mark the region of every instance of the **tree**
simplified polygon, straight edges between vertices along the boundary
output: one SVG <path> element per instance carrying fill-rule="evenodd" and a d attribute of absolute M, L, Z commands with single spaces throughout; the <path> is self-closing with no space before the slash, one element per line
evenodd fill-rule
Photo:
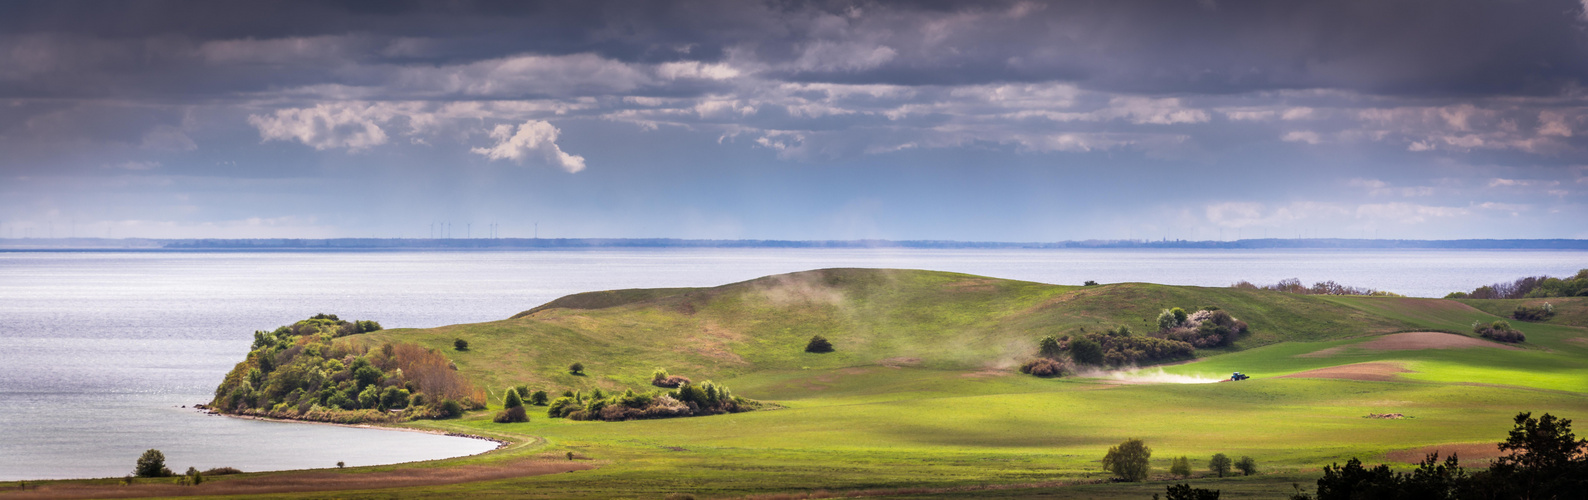
<path fill-rule="evenodd" d="M 1243 456 L 1238 460 L 1234 462 L 1234 467 L 1242 472 L 1243 476 L 1248 476 L 1256 473 L 1257 467 L 1254 459 L 1248 456 Z"/>
<path fill-rule="evenodd" d="M 469 342 L 461 338 L 456 338 L 453 344 L 456 351 L 469 351 Z"/>
<path fill-rule="evenodd" d="M 1078 364 L 1099 365 L 1103 364 L 1104 360 L 1102 347 L 1096 342 L 1084 336 L 1078 336 L 1069 341 L 1069 348 L 1072 360 Z"/>
<path fill-rule="evenodd" d="M 570 374 L 577 375 L 583 375 L 584 369 L 585 368 L 583 364 L 578 362 L 574 362 L 576 363 L 571 364 L 568 369 Z"/>
<path fill-rule="evenodd" d="M 1140 481 L 1145 479 L 1149 473 L 1151 450 L 1141 439 L 1130 438 L 1120 444 L 1109 449 L 1102 461 L 1103 468 L 1122 480 L 1129 481 Z"/>
<path fill-rule="evenodd" d="M 1062 356 L 1062 347 L 1058 337 L 1051 335 L 1040 338 L 1038 343 L 1039 349 L 1039 355 L 1045 358 L 1056 359 Z"/>
<path fill-rule="evenodd" d="M 1087 286 L 1088 287 L 1093 286 L 1097 286 L 1098 284 L 1099 283 L 1093 280 L 1088 280 L 1084 282 L 1083 286 Z"/>
<path fill-rule="evenodd" d="M 165 466 L 165 457 L 161 451 L 154 449 L 149 449 L 138 458 L 135 467 L 134 474 L 138 477 L 169 477 L 173 475 L 171 471 Z"/>
<path fill-rule="evenodd" d="M 509 408 L 522 407 L 523 403 L 521 398 L 515 388 L 510 388 L 506 392 L 506 396 L 504 397 L 503 408 Z"/>
<path fill-rule="evenodd" d="M 197 486 L 202 483 L 204 479 L 203 478 L 202 473 L 195 468 L 190 466 L 190 468 L 186 471 L 185 476 L 187 477 L 189 484 Z"/>
<path fill-rule="evenodd" d="M 1221 478 L 1230 472 L 1232 463 L 1231 459 L 1223 453 L 1219 453 L 1210 458 L 1209 467 L 1210 471 L 1215 472 Z"/>
<path fill-rule="evenodd" d="M 1171 459 L 1170 473 L 1177 476 L 1188 477 L 1191 473 L 1189 461 L 1188 457 L 1184 456 Z"/>
<path fill-rule="evenodd" d="M 545 406 L 548 401 L 548 391 L 540 390 L 533 392 L 530 396 L 530 404 L 541 406 Z"/>
<path fill-rule="evenodd" d="M 1166 496 L 1166 500 L 1218 500 L 1220 497 L 1220 490 L 1211 490 L 1193 487 L 1188 484 L 1178 484 L 1167 487 Z"/>
<path fill-rule="evenodd" d="M 815 335 L 810 340 L 805 348 L 805 352 L 812 353 L 826 353 L 835 351 L 833 345 L 826 339 L 819 335 Z"/>

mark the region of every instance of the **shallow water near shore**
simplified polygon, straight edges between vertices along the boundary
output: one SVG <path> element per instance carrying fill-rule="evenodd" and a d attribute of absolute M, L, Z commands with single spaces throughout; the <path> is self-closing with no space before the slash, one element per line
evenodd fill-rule
<path fill-rule="evenodd" d="M 1563 251 L 1331 250 L 977 250 L 673 249 L 471 252 L 0 252 L 0 431 L 0 480 L 123 476 L 146 448 L 161 449 L 173 470 L 229 466 L 251 471 L 382 464 L 468 455 L 494 449 L 495 442 L 417 433 L 246 420 L 206 415 L 184 407 L 206 402 L 225 373 L 246 354 L 254 330 L 269 329 L 322 312 L 378 321 L 387 327 L 427 327 L 502 319 L 568 293 L 619 288 L 711 286 L 778 273 L 828 267 L 884 267 L 933 269 L 1060 284 L 1133 281 L 1220 287 L 1241 279 L 1266 284 L 1294 276 L 1306 283 L 1324 280 L 1418 296 L 1433 296 L 1530 275 L 1569 275 L 1588 265 L 1588 252 Z"/>

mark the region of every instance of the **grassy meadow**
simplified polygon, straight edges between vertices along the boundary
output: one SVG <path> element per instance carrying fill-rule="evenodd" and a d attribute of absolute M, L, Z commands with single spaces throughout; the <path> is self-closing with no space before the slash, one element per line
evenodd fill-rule
<path fill-rule="evenodd" d="M 1588 331 L 1575 311 L 1543 324 L 1513 322 L 1529 339 L 1518 348 L 1482 347 L 1382 350 L 1367 343 L 1396 332 L 1439 331 L 1471 337 L 1471 324 L 1515 308 L 1504 301 L 1305 296 L 1277 292 L 1128 283 L 1083 287 L 1050 285 L 929 271 L 838 269 L 774 276 L 714 288 L 616 291 L 569 296 L 503 321 L 425 329 L 392 329 L 338 339 L 371 346 L 401 341 L 442 349 L 464 375 L 489 390 L 494 406 L 459 419 L 411 422 L 408 426 L 502 438 L 516 443 L 500 451 L 454 460 L 354 469 L 345 473 L 517 463 L 524 460 L 565 460 L 570 451 L 591 470 L 452 484 L 335 492 L 338 497 L 414 498 L 453 495 L 547 498 L 660 498 L 674 492 L 702 498 L 859 494 L 895 498 L 1146 498 L 1181 479 L 1168 477 L 1169 458 L 1184 455 L 1192 460 L 1194 485 L 1222 490 L 1225 498 L 1282 498 L 1300 485 L 1310 492 L 1322 466 L 1357 456 L 1370 463 L 1396 460 L 1397 451 L 1466 444 L 1469 450 L 1502 440 L 1517 411 L 1547 412 L 1588 423 Z M 1195 361 L 1126 372 L 1045 379 L 1019 374 L 1014 367 L 1036 354 L 1036 338 L 1127 326 L 1147 334 L 1160 309 L 1216 306 L 1249 323 L 1251 332 L 1227 349 L 1199 350 Z M 538 406 L 527 423 L 492 423 L 503 389 L 514 384 L 549 390 L 645 390 L 653 369 L 726 385 L 738 395 L 770 403 L 761 411 L 704 417 L 610 422 L 549 419 Z M 1152 449 L 1153 478 L 1146 483 L 1107 483 L 1099 462 L 1107 449 L 1126 438 L 1142 438 Z M 1210 477 L 1205 464 L 1213 453 L 1256 458 L 1260 473 L 1250 477 Z M 1306 371 L 1362 364 L 1395 368 L 1379 381 L 1308 377 Z M 803 353 L 806 340 L 819 333 L 834 342 L 836 353 Z M 1223 379 L 1238 370 L 1252 380 L 1220 383 L 1162 383 L 1157 380 Z M 1586 309 L 1581 298 L 1553 300 L 1565 312 Z M 1366 418 L 1374 413 L 1404 413 L 1405 419 Z M 567 373 L 572 362 L 584 364 L 584 376 Z M 469 351 L 451 349 L 458 338 L 468 340 Z M 1489 457 L 1480 453 L 1468 461 L 1479 466 Z"/>

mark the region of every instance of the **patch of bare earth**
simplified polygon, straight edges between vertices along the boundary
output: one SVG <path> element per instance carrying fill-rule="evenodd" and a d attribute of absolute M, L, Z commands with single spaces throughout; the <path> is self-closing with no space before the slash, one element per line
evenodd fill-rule
<path fill-rule="evenodd" d="M 888 368 L 899 369 L 905 366 L 912 366 L 919 365 L 922 361 L 922 359 L 917 357 L 894 357 L 880 360 L 879 364 Z"/>
<path fill-rule="evenodd" d="M 1365 362 L 1317 369 L 1281 376 L 1276 378 L 1315 378 L 1338 379 L 1370 381 L 1392 381 L 1397 379 L 1400 373 L 1413 373 L 1396 363 L 1386 362 Z"/>
<path fill-rule="evenodd" d="M 1575 338 L 1567 339 L 1567 342 L 1569 342 L 1581 344 L 1588 345 L 1588 337 L 1577 337 Z"/>
<path fill-rule="evenodd" d="M 13 490 L 0 493 L 0 498 L 36 499 L 163 497 L 209 495 L 265 495 L 291 493 L 429 486 L 504 479 L 594 469 L 595 465 L 582 461 L 525 459 L 501 464 L 427 468 L 410 468 L 386 471 L 353 473 L 327 470 L 298 471 L 232 478 L 216 478 L 197 486 L 182 486 L 174 484 L 106 484 L 48 483 L 22 490 Z"/>
<path fill-rule="evenodd" d="M 990 368 L 975 372 L 964 373 L 960 375 L 961 377 L 978 379 L 983 378 L 1005 376 L 1009 374 L 1008 370 L 1003 370 L 992 368 Z"/>
<path fill-rule="evenodd" d="M 1388 459 L 1404 463 L 1419 463 L 1426 458 L 1428 454 L 1438 452 L 1441 460 L 1452 454 L 1457 455 L 1461 464 L 1467 467 L 1482 466 L 1503 455 L 1496 443 L 1448 443 L 1391 451 L 1385 455 Z"/>
<path fill-rule="evenodd" d="M 1330 357 L 1341 353 L 1348 349 L 1363 349 L 1383 351 L 1442 349 L 1492 348 L 1515 350 L 1520 348 L 1462 335 L 1439 332 L 1405 332 L 1382 336 L 1365 342 L 1343 346 L 1337 346 L 1295 356 L 1307 358 L 1319 358 Z"/>

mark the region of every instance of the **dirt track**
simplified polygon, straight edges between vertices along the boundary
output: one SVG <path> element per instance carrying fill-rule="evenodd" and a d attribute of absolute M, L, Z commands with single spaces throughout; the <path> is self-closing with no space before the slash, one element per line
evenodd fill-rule
<path fill-rule="evenodd" d="M 409 468 L 387 471 L 360 473 L 329 470 L 295 471 L 234 478 L 215 478 L 198 486 L 181 486 L 173 484 L 138 484 L 127 486 L 118 483 L 106 485 L 97 484 L 50 483 L 24 490 L 0 490 L 0 499 L 122 498 L 209 495 L 250 495 L 429 486 L 569 472 L 596 468 L 591 462 L 525 458 L 521 460 L 498 464 L 427 468 Z"/>
<path fill-rule="evenodd" d="M 1404 463 L 1420 463 L 1429 453 L 1438 452 L 1441 460 L 1453 453 L 1457 455 L 1461 464 L 1465 467 L 1485 466 L 1492 460 L 1503 455 L 1496 443 L 1447 443 L 1442 444 L 1392 451 L 1386 454 L 1388 459 Z"/>

